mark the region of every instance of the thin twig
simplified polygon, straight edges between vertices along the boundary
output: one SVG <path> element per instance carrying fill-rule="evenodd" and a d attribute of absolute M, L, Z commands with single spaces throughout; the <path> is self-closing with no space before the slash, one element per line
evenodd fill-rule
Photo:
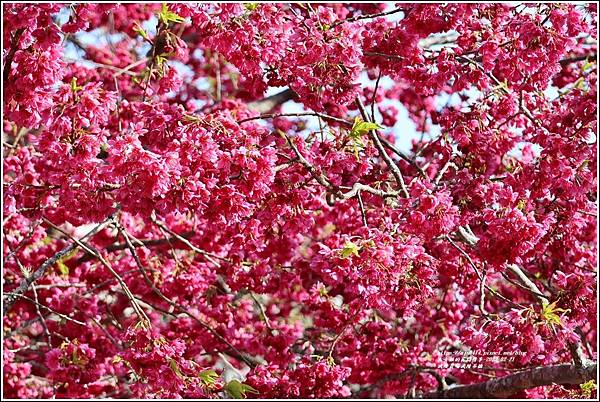
<path fill-rule="evenodd" d="M 171 306 L 177 308 L 182 313 L 194 320 L 233 350 L 236 354 L 235 357 L 242 360 L 251 367 L 254 362 L 253 362 L 245 356 L 234 346 L 214 329 L 201 320 L 180 304 L 177 303 L 166 296 L 155 286 L 145 272 L 145 269 L 137 254 L 129 236 L 123 226 L 117 223 L 117 227 L 123 236 L 134 259 L 146 283 L 151 287 L 152 291 Z"/>
<path fill-rule="evenodd" d="M 210 262 L 217 267 L 220 267 L 220 263 L 215 260 L 218 259 L 227 262 L 232 262 L 226 258 L 210 253 L 195 246 L 187 239 L 181 235 L 175 232 L 170 229 L 164 224 L 158 221 L 153 214 L 151 217 L 151 221 L 158 226 L 173 236 L 194 251 L 200 254 L 206 258 Z"/>
<path fill-rule="evenodd" d="M 22 294 L 18 294 L 13 292 L 9 292 L 5 293 L 9 296 L 12 296 L 16 298 L 21 298 L 30 302 L 37 306 L 46 310 L 64 319 L 75 323 L 82 326 L 86 326 L 87 324 L 78 320 L 72 318 L 53 309 L 40 303 L 33 299 L 29 297 Z"/>
<path fill-rule="evenodd" d="M 382 73 L 381 69 L 379 69 L 378 76 L 376 81 L 372 100 L 371 105 L 371 119 L 374 123 L 375 121 L 375 113 L 374 113 L 377 95 L 378 90 Z"/>
<path fill-rule="evenodd" d="M 32 290 L 34 297 L 36 313 L 40 320 L 45 334 L 47 338 L 48 345 L 51 347 L 51 335 L 49 330 L 45 319 L 40 310 L 40 305 L 37 291 L 35 285 L 32 285 Z"/>
<path fill-rule="evenodd" d="M 130 301 L 133 308 L 140 320 L 145 321 L 148 325 L 152 325 L 150 319 L 137 303 L 133 294 L 123 279 L 112 267 L 100 253 L 90 245 L 80 240 L 74 238 L 69 234 L 44 217 L 45 222 L 64 235 L 68 237 L 86 251 L 98 259 L 104 267 L 108 269 L 110 273 L 114 276 L 117 281 Z"/>
<path fill-rule="evenodd" d="M 63 257 L 80 246 L 79 242 L 74 242 L 43 262 L 30 276 L 24 278 L 18 288 L 12 291 L 12 296 L 7 296 L 4 301 L 3 314 L 5 315 L 15 302 L 17 297 L 22 294 L 28 289 L 30 285 L 42 276 L 48 268 L 54 264 Z M 112 215 L 94 228 L 80 239 L 81 240 L 89 238 L 105 228 L 112 219 Z"/>
<path fill-rule="evenodd" d="M 287 134 L 283 133 L 284 136 L 287 141 L 288 145 L 291 147 L 299 162 L 301 164 L 305 167 L 317 182 L 325 187 L 330 190 L 332 190 L 333 186 L 327 177 L 322 173 L 318 172 L 316 168 L 306 160 L 304 156 L 302 155 L 293 141 Z"/>
<path fill-rule="evenodd" d="M 262 320 L 264 321 L 267 328 L 270 332 L 272 335 L 274 330 L 270 324 L 270 322 L 267 316 L 264 308 L 256 296 L 252 291 L 249 291 L 249 293 L 259 310 Z"/>
<path fill-rule="evenodd" d="M 361 192 L 359 191 L 357 191 L 357 198 L 361 213 L 362 221 L 364 226 L 367 227 L 368 227 L 368 223 L 365 209 L 361 194 Z"/>
<path fill-rule="evenodd" d="M 295 117 L 312 116 L 319 117 L 325 120 L 335 121 L 335 122 L 346 125 L 352 127 L 353 123 L 346 120 L 325 114 L 316 112 L 300 112 L 296 113 L 268 113 L 260 115 L 239 120 L 236 122 L 239 124 L 254 120 L 267 119 L 273 119 L 281 117 Z"/>
<path fill-rule="evenodd" d="M 405 198 L 410 198 L 410 196 L 407 189 L 401 172 L 399 168 L 390 157 L 385 150 L 375 130 L 370 130 L 369 135 L 375 146 L 378 150 L 380 155 L 390 169 L 397 182 L 400 187 L 402 193 Z M 357 96 L 356 103 L 360 112 L 362 116 L 364 121 L 369 121 L 369 118 L 361 99 Z"/>
<path fill-rule="evenodd" d="M 382 12 L 373 14 L 366 14 L 353 17 L 338 21 L 332 24 L 331 29 L 342 24 L 347 23 L 353 22 L 365 19 L 369 19 L 381 17 L 391 15 L 402 12 L 407 11 L 403 8 L 397 8 L 386 12 Z"/>

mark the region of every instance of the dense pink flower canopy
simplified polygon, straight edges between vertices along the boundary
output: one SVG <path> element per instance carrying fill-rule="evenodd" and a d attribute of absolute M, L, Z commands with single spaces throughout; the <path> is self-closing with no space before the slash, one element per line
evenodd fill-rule
<path fill-rule="evenodd" d="M 596 397 L 597 321 L 597 9 L 595 4 L 402 3 L 42 4 L 3 4 L 3 395 L 10 398 L 317 398 L 452 397 L 591 398 Z"/>

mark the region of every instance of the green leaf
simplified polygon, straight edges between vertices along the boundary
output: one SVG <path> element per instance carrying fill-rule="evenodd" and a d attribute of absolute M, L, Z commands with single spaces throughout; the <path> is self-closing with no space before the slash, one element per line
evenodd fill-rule
<path fill-rule="evenodd" d="M 172 22 L 175 23 L 180 23 L 184 21 L 184 18 L 175 13 L 171 11 L 169 11 L 167 4 L 163 3 L 162 6 L 161 10 L 158 14 L 158 18 L 163 24 L 167 25 Z"/>
<path fill-rule="evenodd" d="M 64 263 L 67 261 L 77 254 L 77 249 L 74 249 L 65 255 L 60 259 L 56 262 L 58 268 L 62 275 L 65 276 L 69 275 L 69 267 Z"/>
<path fill-rule="evenodd" d="M 369 132 L 369 131 L 382 128 L 382 127 L 375 123 L 363 121 L 360 117 L 356 117 L 352 127 L 349 133 L 349 136 L 351 140 L 351 150 L 358 160 L 359 158 L 358 154 L 362 146 L 364 148 L 364 143 L 361 137 Z"/>
<path fill-rule="evenodd" d="M 584 72 L 589 69 L 595 66 L 595 61 L 586 60 L 586 63 L 582 65 L 581 70 L 583 72 Z"/>
<path fill-rule="evenodd" d="M 212 370 L 205 370 L 199 373 L 199 376 L 202 382 L 205 386 L 210 387 L 214 384 L 219 377 L 219 375 L 215 372 L 217 371 L 210 369 Z"/>
<path fill-rule="evenodd" d="M 58 260 L 57 263 L 59 270 L 63 276 L 68 276 L 69 274 L 69 268 L 62 260 Z"/>
<path fill-rule="evenodd" d="M 585 397 L 590 398 L 592 393 L 597 387 L 597 386 L 594 379 L 588 381 L 581 384 L 580 385 L 581 390 Z"/>
<path fill-rule="evenodd" d="M 573 84 L 573 88 L 577 89 L 581 89 L 580 90 L 585 88 L 585 80 L 581 77 Z"/>
<path fill-rule="evenodd" d="M 159 68 L 163 68 L 164 64 L 169 60 L 165 57 L 165 54 L 161 54 L 156 56 L 156 63 L 158 67 Z"/>
<path fill-rule="evenodd" d="M 225 389 L 228 394 L 235 399 L 246 399 L 246 393 L 260 394 L 257 390 L 250 386 L 246 384 L 244 384 L 237 380 L 232 380 L 225 385 Z"/>
<path fill-rule="evenodd" d="M 565 313 L 570 310 L 560 308 L 556 308 L 557 300 L 549 304 L 547 303 L 543 303 L 542 308 L 540 314 L 542 318 L 548 325 L 552 327 L 555 325 L 563 326 L 560 315 L 556 313 Z"/>
<path fill-rule="evenodd" d="M 178 377 L 183 380 L 185 377 L 182 373 L 178 366 L 176 361 L 173 359 L 168 358 L 169 365 L 170 367 L 177 376 Z"/>
<path fill-rule="evenodd" d="M 381 129 L 382 127 L 376 123 L 368 122 L 363 121 L 360 117 L 356 117 L 350 132 L 349 136 L 352 138 L 359 138 L 367 133 L 372 130 Z"/>
<path fill-rule="evenodd" d="M 246 10 L 250 11 L 254 11 L 258 7 L 258 3 L 244 3 L 243 5 Z"/>
<path fill-rule="evenodd" d="M 77 93 L 78 91 L 83 90 L 83 87 L 77 85 L 77 79 L 76 77 L 72 77 L 71 84 L 71 89 L 73 93 Z"/>
<path fill-rule="evenodd" d="M 134 25 L 134 31 L 147 40 L 150 40 L 149 37 L 148 33 L 144 30 L 144 28 L 140 26 L 138 22 L 135 22 Z"/>
<path fill-rule="evenodd" d="M 353 255 L 357 256 L 358 258 L 359 254 L 359 253 L 360 248 L 354 243 L 349 241 L 344 244 L 344 246 L 340 252 L 342 258 L 346 259 Z"/>

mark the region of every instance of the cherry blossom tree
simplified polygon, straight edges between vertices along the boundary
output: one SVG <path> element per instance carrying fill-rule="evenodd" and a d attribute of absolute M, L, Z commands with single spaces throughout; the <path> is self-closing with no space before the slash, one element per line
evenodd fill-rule
<path fill-rule="evenodd" d="M 597 376 L 597 9 L 595 4 L 406 4 L 402 3 L 42 4 L 3 4 L 3 394 L 11 398 L 321 398 L 448 397 L 595 398 Z"/>

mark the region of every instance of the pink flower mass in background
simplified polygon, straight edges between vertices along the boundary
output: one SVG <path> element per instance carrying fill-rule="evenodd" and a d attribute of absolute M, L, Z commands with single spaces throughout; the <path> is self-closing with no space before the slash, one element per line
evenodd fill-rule
<path fill-rule="evenodd" d="M 597 5 L 560 3 L 212 3 L 40 4 L 4 3 L 3 11 L 3 397 L 8 398 L 494 398 L 596 398 L 597 370 Z"/>

